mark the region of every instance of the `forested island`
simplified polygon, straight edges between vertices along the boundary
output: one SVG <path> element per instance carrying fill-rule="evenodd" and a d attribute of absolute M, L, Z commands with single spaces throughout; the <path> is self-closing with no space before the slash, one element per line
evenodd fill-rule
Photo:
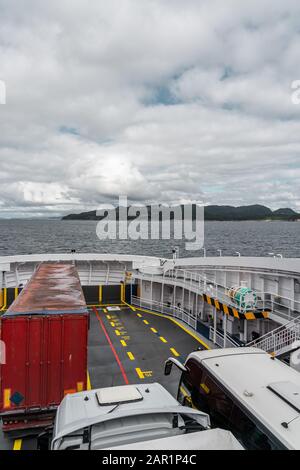
<path fill-rule="evenodd" d="M 282 208 L 273 211 L 268 207 L 261 205 L 254 205 L 234 207 L 234 206 L 210 205 L 204 207 L 205 221 L 236 221 L 259 220 L 274 220 L 295 221 L 300 220 L 300 214 L 289 208 Z M 97 215 L 97 211 L 95 209 L 94 211 L 84 212 L 76 214 L 70 214 L 63 217 L 62 220 L 102 220 L 106 215 Z M 192 216 L 194 220 L 196 217 L 196 206 L 192 205 Z M 147 206 L 148 219 L 151 220 L 151 206 Z M 128 216 L 127 220 L 133 220 L 140 214 L 138 213 L 134 216 Z M 119 219 L 120 209 L 118 206 L 116 209 L 116 218 Z M 134 207 L 135 211 L 139 211 L 139 208 L 135 205 Z M 174 218 L 174 214 L 171 213 L 171 218 Z M 184 205 L 179 207 L 183 209 Z"/>

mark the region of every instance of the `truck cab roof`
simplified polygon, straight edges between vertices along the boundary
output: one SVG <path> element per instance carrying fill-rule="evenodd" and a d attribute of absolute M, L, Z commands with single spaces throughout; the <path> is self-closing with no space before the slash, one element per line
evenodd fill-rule
<path fill-rule="evenodd" d="M 208 415 L 197 410 L 181 406 L 159 383 L 152 383 L 106 388 L 66 395 L 58 409 L 53 436 L 52 449 L 78 448 L 83 449 L 100 449 L 173 436 L 186 432 L 180 429 L 185 427 L 184 415 L 201 429 L 210 429 L 210 420 Z"/>

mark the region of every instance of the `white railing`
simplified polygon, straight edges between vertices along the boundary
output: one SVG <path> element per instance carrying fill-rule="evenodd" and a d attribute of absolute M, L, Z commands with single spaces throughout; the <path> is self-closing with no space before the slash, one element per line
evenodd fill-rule
<path fill-rule="evenodd" d="M 247 346 L 252 347 L 256 347 L 270 353 L 278 354 L 287 348 L 295 341 L 300 340 L 300 317 L 298 317 L 284 325 L 281 326 L 259 338 L 247 344 Z"/>
<path fill-rule="evenodd" d="M 232 338 L 228 336 L 228 334 L 225 336 L 222 332 L 218 331 L 215 331 L 213 327 L 210 327 L 209 332 L 209 339 L 221 348 L 240 347 L 240 344 Z"/>
<path fill-rule="evenodd" d="M 179 269 L 171 269 L 161 275 L 153 274 L 143 274 L 138 272 L 134 274 L 136 278 L 146 280 L 174 285 L 181 287 L 188 291 L 201 295 L 205 294 L 214 298 L 234 308 L 238 308 L 242 312 L 248 311 L 242 306 L 235 302 L 228 296 L 228 292 L 232 286 L 227 286 L 218 284 L 212 280 L 208 280 L 207 276 L 200 274 L 196 272 Z M 256 309 L 262 310 L 266 309 L 285 320 L 291 320 L 300 315 L 300 302 L 271 292 L 261 292 L 256 290 L 257 300 Z"/>
<path fill-rule="evenodd" d="M 163 303 L 153 300 L 136 297 L 132 295 L 132 302 L 131 300 L 132 305 L 138 307 L 147 309 L 173 317 L 178 319 L 189 325 L 192 329 L 197 330 L 197 319 L 194 315 L 187 311 L 183 309 L 176 306 Z"/>

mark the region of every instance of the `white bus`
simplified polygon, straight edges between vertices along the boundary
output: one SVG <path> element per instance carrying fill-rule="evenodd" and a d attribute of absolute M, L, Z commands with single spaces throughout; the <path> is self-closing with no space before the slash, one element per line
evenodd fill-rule
<path fill-rule="evenodd" d="M 173 363 L 182 370 L 182 374 L 178 391 L 178 401 L 182 404 L 198 409 L 210 415 L 212 427 L 218 427 L 231 431 L 246 449 L 300 449 L 300 374 L 287 365 L 275 359 L 265 352 L 255 348 L 236 348 L 232 349 L 218 349 L 194 352 L 189 355 L 184 365 L 174 358 L 170 358 L 166 363 L 165 374 L 170 375 Z"/>

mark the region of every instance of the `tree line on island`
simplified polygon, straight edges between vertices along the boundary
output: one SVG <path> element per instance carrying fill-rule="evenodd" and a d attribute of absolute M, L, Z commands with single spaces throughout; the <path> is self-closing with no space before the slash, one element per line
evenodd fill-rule
<path fill-rule="evenodd" d="M 236 221 L 259 220 L 276 220 L 295 221 L 300 220 L 300 214 L 289 208 L 283 208 L 273 211 L 268 207 L 261 205 L 254 205 L 234 207 L 235 206 L 209 205 L 204 207 L 204 216 L 206 221 Z M 62 220 L 101 220 L 108 214 L 101 215 L 97 215 L 97 210 L 92 210 L 94 211 L 83 212 L 76 214 L 70 214 L 63 217 Z M 136 216 L 128 216 L 126 220 L 134 220 L 139 214 L 139 209 L 138 205 L 134 205 L 135 212 Z M 196 217 L 196 206 L 192 204 L 192 217 L 194 221 Z M 151 220 L 151 206 L 146 206 L 147 208 L 148 219 Z M 120 208 L 116 206 L 116 219 L 119 220 Z M 175 217 L 171 212 L 171 220 Z M 180 206 L 181 210 L 186 206 Z"/>

